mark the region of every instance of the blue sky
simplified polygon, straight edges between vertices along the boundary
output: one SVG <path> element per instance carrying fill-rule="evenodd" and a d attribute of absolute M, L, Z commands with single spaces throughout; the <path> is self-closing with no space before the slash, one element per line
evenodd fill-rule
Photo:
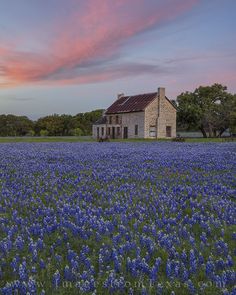
<path fill-rule="evenodd" d="M 236 1 L 232 0 L 116 0 L 41 0 L 0 0 L 0 113 L 9 113 L 28 116 L 34 119 L 52 113 L 64 113 L 73 114 L 108 107 L 116 97 L 117 93 L 134 94 L 154 91 L 160 86 L 166 88 L 167 97 L 174 99 L 183 91 L 193 91 L 197 86 L 218 83 L 225 84 L 230 92 L 236 93 Z"/>

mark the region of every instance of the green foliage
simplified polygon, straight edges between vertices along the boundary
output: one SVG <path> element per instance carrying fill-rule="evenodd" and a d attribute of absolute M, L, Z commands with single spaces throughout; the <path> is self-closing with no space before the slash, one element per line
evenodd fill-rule
<path fill-rule="evenodd" d="M 48 131 L 44 129 L 40 130 L 40 136 L 48 136 Z"/>
<path fill-rule="evenodd" d="M 231 106 L 231 110 L 229 116 L 229 125 L 230 133 L 235 135 L 236 133 L 236 94 L 233 96 L 233 100 Z"/>
<path fill-rule="evenodd" d="M 80 128 L 83 132 L 83 135 L 91 135 L 92 133 L 92 127 L 93 123 L 97 121 L 102 115 L 103 110 L 99 109 L 94 111 L 83 113 L 78 113 L 75 117 L 74 115 L 74 120 L 76 128 Z"/>
<path fill-rule="evenodd" d="M 35 131 L 33 130 L 29 130 L 27 134 L 25 135 L 28 136 L 32 136 L 30 137 L 35 136 Z"/>
<path fill-rule="evenodd" d="M 0 136 L 24 136 L 26 135 L 33 130 L 33 123 L 30 119 L 25 116 L 17 116 L 9 114 L 10 115 L 0 115 Z"/>
<path fill-rule="evenodd" d="M 76 136 L 82 136 L 83 134 L 82 130 L 78 127 L 79 128 L 75 128 L 73 131 L 73 135 Z"/>
<path fill-rule="evenodd" d="M 177 118 L 178 126 L 186 128 L 188 130 L 195 129 L 199 129 L 202 133 L 204 137 L 211 137 L 216 136 L 220 137 L 223 133 L 225 131 L 229 128 L 233 129 L 235 127 L 236 107 L 236 96 L 231 94 L 227 92 L 227 87 L 220 84 L 215 84 L 211 86 L 201 86 L 193 92 L 188 92 L 182 93 L 177 97 L 178 109 Z"/>
<path fill-rule="evenodd" d="M 69 122 L 71 116 L 63 115 L 60 116 L 56 114 L 48 116 L 39 119 L 36 123 L 35 127 L 36 135 L 38 132 L 38 130 L 47 130 L 49 136 L 56 136 L 67 135 Z"/>
<path fill-rule="evenodd" d="M 102 114 L 102 110 L 96 110 L 94 111 L 85 113 L 81 113 L 74 116 L 64 114 L 62 115 L 55 114 L 38 119 L 35 125 L 35 131 L 36 135 L 40 135 L 40 130 L 47 130 L 49 136 L 69 136 L 71 135 L 76 136 L 87 135 L 91 135 L 92 127 L 93 123 L 100 118 Z"/>
<path fill-rule="evenodd" d="M 25 116 L 5 115 L 0 115 L 0 136 L 4 137 L 7 136 L 57 136 L 74 136 L 91 135 L 92 127 L 93 123 L 99 119 L 102 115 L 102 110 L 95 110 L 95 111 L 84 113 L 80 113 L 74 116 L 64 114 L 62 115 L 55 114 L 43 117 L 34 122 Z"/>

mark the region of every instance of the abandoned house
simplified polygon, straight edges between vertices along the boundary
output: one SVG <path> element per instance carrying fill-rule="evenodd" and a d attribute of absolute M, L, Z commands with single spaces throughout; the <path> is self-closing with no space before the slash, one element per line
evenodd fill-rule
<path fill-rule="evenodd" d="M 157 92 L 142 94 L 131 96 L 126 96 L 123 94 L 118 94 L 117 100 L 105 111 L 103 117 L 93 124 L 93 137 L 98 139 L 107 137 L 113 139 L 142 138 L 151 138 L 149 139 L 172 137 L 176 137 L 176 107 L 165 95 L 165 88 L 158 88 Z"/>

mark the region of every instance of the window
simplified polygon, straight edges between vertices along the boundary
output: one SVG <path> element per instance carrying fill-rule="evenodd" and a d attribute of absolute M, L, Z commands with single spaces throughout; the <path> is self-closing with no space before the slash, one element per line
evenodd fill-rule
<path fill-rule="evenodd" d="M 166 137 L 171 137 L 171 126 L 166 126 Z"/>
<path fill-rule="evenodd" d="M 108 127 L 108 135 L 110 135 L 110 127 Z"/>
<path fill-rule="evenodd" d="M 109 119 L 109 124 L 112 124 L 112 116 L 110 116 Z"/>
<path fill-rule="evenodd" d="M 149 132 L 149 136 L 152 137 L 154 137 L 155 139 L 156 135 L 156 126 L 150 126 Z"/>
<path fill-rule="evenodd" d="M 97 127 L 97 138 L 99 138 L 99 127 Z"/>
<path fill-rule="evenodd" d="M 104 127 L 102 127 L 101 130 L 101 134 L 103 137 L 104 133 Z"/>
<path fill-rule="evenodd" d="M 120 116 L 116 115 L 116 124 L 119 124 L 119 117 Z"/>
<path fill-rule="evenodd" d="M 135 125 L 135 135 L 138 135 L 138 125 Z"/>

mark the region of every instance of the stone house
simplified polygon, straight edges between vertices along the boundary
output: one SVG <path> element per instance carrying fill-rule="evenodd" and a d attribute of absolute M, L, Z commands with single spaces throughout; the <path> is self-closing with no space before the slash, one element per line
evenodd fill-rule
<path fill-rule="evenodd" d="M 176 137 L 176 107 L 165 95 L 165 88 L 158 88 L 157 92 L 142 94 L 131 96 L 126 96 L 123 94 L 118 94 L 117 100 L 104 112 L 103 117 L 93 124 L 93 138 L 98 139 L 108 137 L 114 139 L 139 138 L 148 138 L 152 139 L 159 138 L 167 138 Z"/>

